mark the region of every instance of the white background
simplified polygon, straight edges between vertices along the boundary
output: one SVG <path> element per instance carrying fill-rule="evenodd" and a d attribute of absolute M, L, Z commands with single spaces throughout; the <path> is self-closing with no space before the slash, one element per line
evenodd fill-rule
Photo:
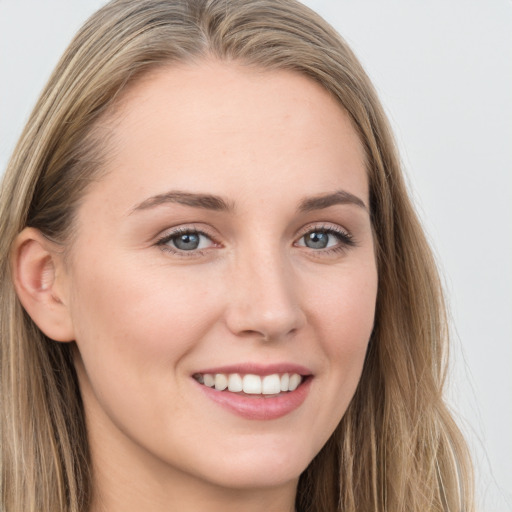
<path fill-rule="evenodd" d="M 479 509 L 486 512 L 512 511 L 512 131 L 512 1 L 505 0 L 306 0 L 307 4 L 324 16 L 350 43 L 374 82 L 393 124 L 412 192 L 437 255 L 445 281 L 453 319 L 452 375 L 449 400 L 470 442 L 476 463 Z M 105 2 L 100 0 L 0 0 L 0 171 L 5 168 L 9 154 L 40 91 L 66 45 L 87 16 Z"/>

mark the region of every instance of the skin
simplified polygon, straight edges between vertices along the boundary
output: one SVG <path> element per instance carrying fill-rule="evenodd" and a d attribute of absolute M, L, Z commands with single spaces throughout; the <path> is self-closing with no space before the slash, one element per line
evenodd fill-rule
<path fill-rule="evenodd" d="M 68 262 L 54 265 L 55 279 L 78 348 L 76 364 L 87 420 L 95 478 L 94 511 L 293 511 L 298 477 L 334 431 L 355 392 L 373 326 L 377 288 L 377 274 L 368 205 L 368 188 L 363 149 L 347 114 L 325 90 L 308 79 L 289 71 L 259 71 L 236 64 L 207 61 L 199 64 L 175 66 L 152 73 L 129 90 L 123 101 L 113 126 L 114 152 L 102 179 L 90 187 L 79 208 Z M 309 393 L 301 406 L 283 417 L 267 421 L 242 418 L 207 398 L 191 375 L 205 368 L 248 362 L 266 364 L 286 362 L 306 366 L 312 374 Z M 219 211 L 171 202 L 136 209 L 148 198 L 174 191 L 220 195 L 232 209 Z M 158 241 L 178 228 L 204 230 L 200 249 L 187 252 Z M 342 191 L 355 195 L 363 205 L 347 203 L 298 212 L 303 199 Z M 329 248 L 307 247 L 305 233 L 331 229 L 348 234 L 353 245 L 328 232 Z"/>

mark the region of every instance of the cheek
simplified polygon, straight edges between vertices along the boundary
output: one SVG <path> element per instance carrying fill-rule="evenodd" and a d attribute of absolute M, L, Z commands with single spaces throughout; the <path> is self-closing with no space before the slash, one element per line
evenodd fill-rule
<path fill-rule="evenodd" d="M 92 272 L 74 277 L 76 303 L 88 309 L 83 313 L 106 318 L 106 323 L 114 325 L 119 328 L 125 325 L 135 325 L 145 328 L 156 327 L 165 320 L 167 324 L 173 323 L 173 319 L 183 318 L 183 314 L 191 314 L 190 304 L 196 304 L 199 299 L 208 300 L 209 295 L 200 274 L 177 272 L 162 265 L 153 265 L 149 266 L 113 257 L 110 261 L 116 261 L 115 265 L 110 266 L 102 265 L 91 266 Z"/>
<path fill-rule="evenodd" d="M 329 340 L 325 350 L 334 353 L 357 353 L 365 349 L 373 328 L 375 311 L 378 281 L 376 267 L 371 259 L 368 264 L 351 267 L 343 270 L 338 276 L 334 275 L 328 280 L 323 293 L 317 293 L 313 300 L 315 310 L 318 312 L 318 329 L 322 330 L 325 334 L 324 338 Z"/>
<path fill-rule="evenodd" d="M 134 260 L 111 257 L 108 261 L 117 261 L 115 267 L 98 264 L 93 268 L 83 265 L 76 268 L 91 268 L 91 273 L 74 275 L 73 316 L 81 362 L 78 369 L 82 393 L 88 417 L 108 425 L 112 423 L 135 439 L 145 439 L 149 430 L 155 439 L 163 443 L 176 415 L 183 415 L 183 402 L 175 398 L 186 393 L 185 364 L 189 353 L 199 347 L 217 317 L 215 290 L 211 287 L 205 289 L 202 273 L 172 271 L 165 265 L 144 265 Z M 137 417 L 132 416 L 134 410 L 138 410 Z"/>
<path fill-rule="evenodd" d="M 77 267 L 94 269 L 86 274 L 78 274 L 74 276 L 73 314 L 77 343 L 85 363 L 89 359 L 91 369 L 96 365 L 103 368 L 107 365 L 109 374 L 117 373 L 120 378 L 122 371 L 127 369 L 136 375 L 140 371 L 140 378 L 147 379 L 147 367 L 151 364 L 153 371 L 159 367 L 168 372 L 169 364 L 176 364 L 182 356 L 195 346 L 218 315 L 214 290 L 210 287 L 205 287 L 204 279 L 200 272 L 179 273 L 162 266 L 145 266 L 129 259 L 125 261 L 121 258 L 111 258 L 110 261 L 117 261 L 116 266 L 97 265 Z"/>
<path fill-rule="evenodd" d="M 368 265 L 356 266 L 332 278 L 322 294 L 317 294 L 311 298 L 316 314 L 312 315 L 315 332 L 320 333 L 318 347 L 326 361 L 328 372 L 324 397 L 331 401 L 327 408 L 332 411 L 335 418 L 332 422 L 332 429 L 343 415 L 357 387 L 361 374 L 370 337 L 373 329 L 378 281 L 376 268 L 371 259 Z"/>

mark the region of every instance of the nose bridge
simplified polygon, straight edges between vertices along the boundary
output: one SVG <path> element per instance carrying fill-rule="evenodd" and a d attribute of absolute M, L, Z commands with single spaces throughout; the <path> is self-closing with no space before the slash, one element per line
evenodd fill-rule
<path fill-rule="evenodd" d="M 258 244 L 257 248 L 237 254 L 233 277 L 233 286 L 228 317 L 230 329 L 238 334 L 257 333 L 266 339 L 274 339 L 282 337 L 299 328 L 303 323 L 304 317 L 296 290 L 294 285 L 293 272 L 284 252 L 275 244 Z"/>

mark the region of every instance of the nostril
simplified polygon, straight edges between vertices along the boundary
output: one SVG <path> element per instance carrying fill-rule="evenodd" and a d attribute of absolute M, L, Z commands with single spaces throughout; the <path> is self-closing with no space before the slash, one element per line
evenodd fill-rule
<path fill-rule="evenodd" d="M 305 316 L 298 302 L 294 284 L 290 276 L 283 275 L 281 265 L 278 270 L 274 265 L 270 264 L 258 269 L 239 268 L 236 274 L 238 282 L 230 296 L 226 312 L 226 321 L 231 332 L 243 337 L 268 342 L 292 335 L 305 324 Z"/>

